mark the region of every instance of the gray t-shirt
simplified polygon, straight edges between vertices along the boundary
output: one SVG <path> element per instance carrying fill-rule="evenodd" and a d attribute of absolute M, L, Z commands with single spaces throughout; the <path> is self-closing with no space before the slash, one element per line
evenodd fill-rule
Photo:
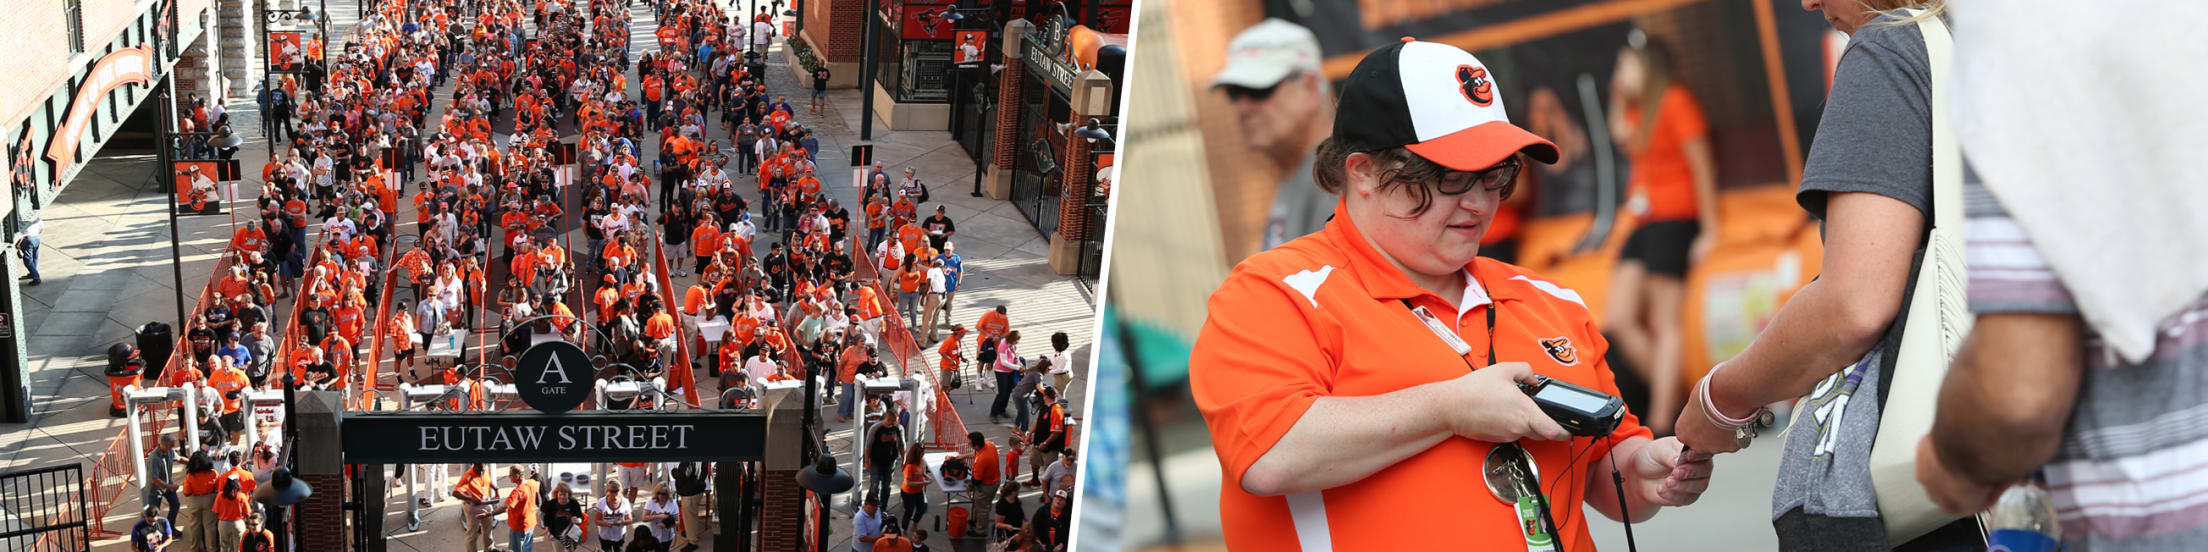
<path fill-rule="evenodd" d="M 1323 190 L 1316 184 L 1312 173 L 1315 163 L 1315 155 L 1307 155 L 1299 166 L 1287 173 L 1277 187 L 1274 201 L 1269 213 L 1263 244 L 1265 250 L 1322 229 L 1333 213 L 1338 197 Z"/>
<path fill-rule="evenodd" d="M 1834 192 L 1866 192 L 1900 200 L 1927 214 L 1931 211 L 1931 77 L 1922 34 L 1915 24 L 1894 24 L 1891 12 L 1854 33 L 1842 57 L 1809 155 L 1797 201 L 1814 216 L 1824 220 L 1827 197 Z M 1822 381 L 1796 409 L 1799 414 L 1786 433 L 1785 451 L 1775 485 L 1772 514 L 1781 549 L 1793 551 L 1889 550 L 1867 462 L 1878 427 L 1887 357 L 1898 343 L 1901 327 L 1896 323 L 1857 363 Z"/>

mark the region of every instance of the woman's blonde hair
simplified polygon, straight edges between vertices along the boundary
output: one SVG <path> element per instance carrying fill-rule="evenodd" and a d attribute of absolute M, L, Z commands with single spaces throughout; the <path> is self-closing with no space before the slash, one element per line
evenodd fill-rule
<path fill-rule="evenodd" d="M 1943 15 L 1945 8 L 1945 0 L 1858 0 L 1871 16 L 1871 21 L 1878 22 L 1878 15 L 1901 9 L 1917 9 L 1922 11 L 1913 16 L 1886 21 L 1879 23 L 1892 25 L 1913 24 L 1924 19 Z"/>

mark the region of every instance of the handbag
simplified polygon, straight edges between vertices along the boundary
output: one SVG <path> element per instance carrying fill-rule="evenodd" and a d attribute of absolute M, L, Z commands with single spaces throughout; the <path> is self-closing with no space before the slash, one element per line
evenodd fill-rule
<path fill-rule="evenodd" d="M 1933 203 L 1922 260 L 1911 287 L 1900 344 L 1896 351 L 1869 463 L 1877 504 L 1890 543 L 1906 542 L 1961 518 L 1941 512 L 1915 478 L 1917 444 L 1931 429 L 1940 388 L 1951 359 L 1974 322 L 1967 306 L 1963 237 L 1962 160 L 1948 115 L 1950 109 L 1945 94 L 1953 38 L 1938 17 L 1925 17 L 1915 22 L 1924 35 L 1931 72 Z"/>

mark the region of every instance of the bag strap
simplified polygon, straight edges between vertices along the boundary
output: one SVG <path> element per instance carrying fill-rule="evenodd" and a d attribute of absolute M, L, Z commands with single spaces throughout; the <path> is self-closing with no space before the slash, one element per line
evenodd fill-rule
<path fill-rule="evenodd" d="M 1933 212 L 1927 228 L 1961 223 L 1964 217 L 1962 202 L 1962 161 L 1959 148 L 1949 116 L 1951 109 L 1946 88 L 1952 56 L 1952 37 L 1943 21 L 1935 16 L 1919 18 L 1916 23 L 1923 35 L 1931 74 L 1931 108 L 1933 195 Z M 1922 14 L 1921 10 L 1912 12 L 1913 15 Z"/>

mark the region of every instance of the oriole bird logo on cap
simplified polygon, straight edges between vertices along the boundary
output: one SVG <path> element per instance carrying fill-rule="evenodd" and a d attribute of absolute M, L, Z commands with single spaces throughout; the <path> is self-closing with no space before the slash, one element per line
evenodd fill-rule
<path fill-rule="evenodd" d="M 1567 366 L 1577 364 L 1576 349 L 1571 343 L 1569 337 L 1560 336 L 1556 337 L 1537 339 L 1538 344 L 1554 359 Z"/>
<path fill-rule="evenodd" d="M 1485 68 L 1468 65 L 1459 65 L 1456 70 L 1456 78 L 1465 97 L 1474 104 L 1481 107 L 1491 106 L 1494 100 L 1493 87 L 1492 83 Z"/>

